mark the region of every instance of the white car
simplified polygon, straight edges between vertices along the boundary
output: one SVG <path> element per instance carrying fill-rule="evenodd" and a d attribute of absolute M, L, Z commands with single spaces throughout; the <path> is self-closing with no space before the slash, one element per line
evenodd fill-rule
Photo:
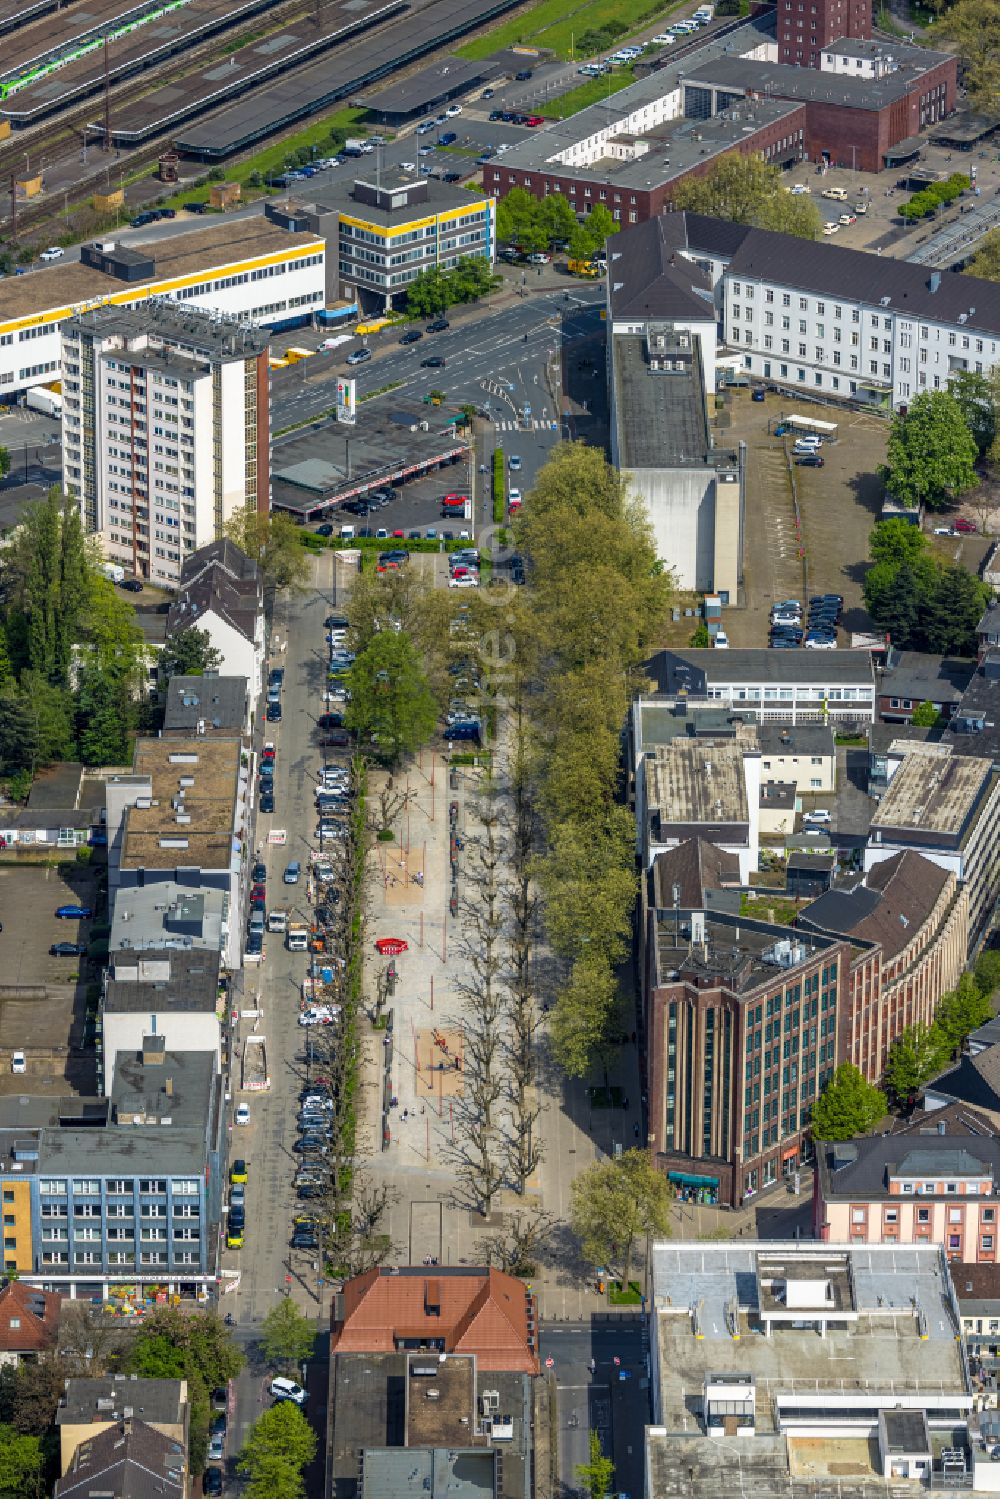
<path fill-rule="evenodd" d="M 536 252 L 529 255 L 528 259 L 530 264 L 537 265 L 545 265 L 549 264 L 551 257 L 543 252 Z"/>
<path fill-rule="evenodd" d="M 803 825 L 807 827 L 818 827 L 829 826 L 832 821 L 832 813 L 827 809 L 817 809 L 803 814 Z"/>
<path fill-rule="evenodd" d="M 458 104 L 452 104 L 446 109 L 445 114 L 446 118 L 453 118 L 462 114 L 462 106 Z"/>
<path fill-rule="evenodd" d="M 399 161 L 399 168 L 404 171 L 412 172 L 416 172 L 416 163 L 411 161 Z"/>
<path fill-rule="evenodd" d="M 448 584 L 449 588 L 456 589 L 462 589 L 477 588 L 480 586 L 478 577 L 470 574 L 457 577 L 451 577 Z"/>
<path fill-rule="evenodd" d="M 248 1103 L 243 1102 L 238 1105 L 235 1114 L 235 1124 L 240 1127 L 248 1126 L 250 1121 L 250 1112 Z"/>
<path fill-rule="evenodd" d="M 302 1011 L 298 1018 L 299 1027 L 307 1027 L 333 1023 L 335 1016 L 334 1010 L 326 1006 L 317 1006 Z"/>
<path fill-rule="evenodd" d="M 667 45 L 672 45 L 676 39 L 672 34 L 667 33 L 663 33 L 655 36 L 651 39 L 653 44 L 658 46 Z"/>
<path fill-rule="evenodd" d="M 713 642 L 714 648 L 719 649 L 729 649 L 729 643 L 728 637 L 723 630 L 718 630 L 715 635 Z"/>
<path fill-rule="evenodd" d="M 516 508 L 520 506 L 522 502 L 522 494 L 518 487 L 513 487 L 509 489 L 508 498 L 508 506 L 512 508 Z"/>
<path fill-rule="evenodd" d="M 951 537 L 958 534 L 953 527 L 947 526 L 933 528 L 933 535 L 940 536 Z"/>
<path fill-rule="evenodd" d="M 823 226 L 823 235 L 830 236 L 839 232 L 840 225 L 836 222 L 832 221 L 827 221 Z"/>
<path fill-rule="evenodd" d="M 800 183 L 796 183 L 789 190 L 792 195 L 807 195 L 810 193 L 810 189 L 807 185 Z"/>
<path fill-rule="evenodd" d="M 64 250 L 60 247 L 49 247 L 39 255 L 40 260 L 48 262 L 56 260 L 64 256 Z"/>
<path fill-rule="evenodd" d="M 301 1406 L 306 1402 L 306 1391 L 293 1381 L 284 1377 L 276 1377 L 270 1383 L 270 1394 L 277 1401 L 291 1401 Z"/>
<path fill-rule="evenodd" d="M 26 1057 L 23 1051 L 17 1050 L 13 1052 L 11 1062 L 11 1070 L 13 1074 L 26 1074 Z"/>
<path fill-rule="evenodd" d="M 820 650 L 836 650 L 837 646 L 836 641 L 831 639 L 817 640 L 811 640 L 807 637 L 803 642 L 805 649 Z"/>

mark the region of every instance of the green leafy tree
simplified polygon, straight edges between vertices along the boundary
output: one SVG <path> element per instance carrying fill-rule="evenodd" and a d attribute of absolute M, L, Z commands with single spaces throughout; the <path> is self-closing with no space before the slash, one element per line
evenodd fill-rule
<path fill-rule="evenodd" d="M 961 371 L 949 381 L 948 390 L 961 409 L 967 425 L 974 438 L 980 457 L 984 456 L 990 449 L 997 435 L 997 409 L 994 386 L 988 377 L 973 371 Z"/>
<path fill-rule="evenodd" d="M 224 526 L 224 532 L 248 557 L 257 562 L 266 581 L 273 587 L 298 590 L 304 587 L 309 573 L 309 560 L 300 540 L 302 530 L 289 515 L 279 511 L 261 512 L 247 508 L 235 510 Z"/>
<path fill-rule="evenodd" d="M 814 1139 L 824 1141 L 848 1140 L 857 1135 L 869 1133 L 887 1112 L 887 1099 L 881 1091 L 866 1081 L 860 1071 L 851 1063 L 843 1063 L 837 1069 L 833 1077 L 813 1106 L 810 1127 Z"/>
<path fill-rule="evenodd" d="M 45 679 L 40 673 L 26 671 L 21 674 L 19 686 L 20 695 L 28 711 L 33 715 L 36 728 L 37 765 L 44 765 L 71 758 L 74 751 L 74 699 L 69 690 Z"/>
<path fill-rule="evenodd" d="M 565 197 L 559 191 L 547 194 L 538 206 L 539 219 L 548 234 L 550 243 L 555 240 L 568 240 L 577 224 L 576 212 Z"/>
<path fill-rule="evenodd" d="M 135 721 L 135 706 L 132 700 L 122 694 L 120 680 L 96 667 L 83 673 L 77 700 L 77 742 L 81 761 L 92 766 L 127 765 L 130 761 L 131 736 Z"/>
<path fill-rule="evenodd" d="M 934 590 L 922 600 L 919 612 L 919 643 L 921 648 L 932 653 L 963 655 L 973 655 L 976 648 L 976 627 L 991 597 L 991 589 L 967 569 L 957 564 L 940 569 Z"/>
<path fill-rule="evenodd" d="M 982 952 L 976 962 L 974 973 L 977 986 L 983 994 L 989 997 L 1000 987 L 1000 951 L 993 949 L 987 949 Z"/>
<path fill-rule="evenodd" d="M 296 1367 L 310 1358 L 313 1350 L 316 1333 L 315 1324 L 303 1314 L 289 1297 L 283 1297 L 270 1310 L 264 1320 L 261 1342 L 265 1359 L 270 1363 L 291 1367 Z"/>
<path fill-rule="evenodd" d="M 212 644 L 209 632 L 191 625 L 171 634 L 160 655 L 158 665 L 162 677 L 167 680 L 176 675 L 200 675 L 217 672 L 222 662 L 222 655 Z"/>
<path fill-rule="evenodd" d="M 7 477 L 9 475 L 11 467 L 11 459 L 9 451 L 6 447 L 0 445 L 0 479 Z"/>
<path fill-rule="evenodd" d="M 607 960 L 596 955 L 581 957 L 574 962 L 568 979 L 559 989 L 551 1020 L 551 1036 L 554 1053 L 563 1071 L 570 1077 L 585 1076 L 606 1035 L 617 996 L 617 985 L 614 973 Z"/>
<path fill-rule="evenodd" d="M 885 1081 L 898 1100 L 904 1101 L 915 1095 L 926 1082 L 940 1070 L 947 1057 L 947 1049 L 942 1035 L 936 1027 L 918 1024 L 904 1029 L 891 1045 L 885 1068 Z"/>
<path fill-rule="evenodd" d="M 8 646 L 6 630 L 0 619 L 0 693 L 12 683 L 13 674 Z"/>
<path fill-rule="evenodd" d="M 355 660 L 347 676 L 351 695 L 345 716 L 346 725 L 357 734 L 361 745 L 374 748 L 378 757 L 391 764 L 414 752 L 432 737 L 439 714 L 434 697 L 411 639 L 402 631 L 390 630 L 378 634 Z"/>
<path fill-rule="evenodd" d="M 923 701 L 913 711 L 911 717 L 911 724 L 916 727 L 934 728 L 943 722 L 943 717 L 936 706 L 931 701 Z"/>
<path fill-rule="evenodd" d="M 915 565 L 929 553 L 927 539 L 919 527 L 901 519 L 896 518 L 876 523 L 869 536 L 869 554 L 873 563 L 887 563 L 898 566 L 904 563 Z"/>
<path fill-rule="evenodd" d="M 236 1376 L 242 1367 L 243 1359 L 221 1318 L 214 1313 L 187 1315 L 174 1308 L 162 1308 L 151 1314 L 137 1334 L 128 1363 L 128 1370 L 145 1378 L 187 1379 L 190 1399 L 189 1455 L 192 1471 L 202 1470 L 207 1450 L 210 1413 L 210 1392 Z"/>
<path fill-rule="evenodd" d="M 589 1434 L 589 1459 L 587 1463 L 577 1464 L 575 1470 L 576 1476 L 582 1486 L 587 1499 L 606 1499 L 611 1492 L 615 1469 L 612 1459 L 604 1455 L 599 1432 L 592 1429 Z"/>
<path fill-rule="evenodd" d="M 1000 280 L 1000 230 L 994 230 L 980 241 L 974 253 L 965 267 L 965 273 L 982 279 Z"/>
<path fill-rule="evenodd" d="M 898 501 L 912 505 L 923 504 L 933 510 L 943 508 L 975 485 L 977 446 L 960 405 L 948 391 L 923 391 L 916 396 L 906 413 L 898 413 L 893 417 L 882 475 L 889 490 Z"/>
<path fill-rule="evenodd" d="M 20 1434 L 12 1425 L 0 1425 L 0 1495 L 8 1496 L 12 1499 L 40 1499 L 45 1490 L 44 1479 L 45 1456 L 40 1436 Z"/>
<path fill-rule="evenodd" d="M 720 158 L 704 175 L 687 177 L 678 184 L 673 197 L 674 207 L 730 220 L 737 223 L 778 230 L 805 238 L 815 238 L 821 227 L 820 213 L 808 195 L 793 195 L 783 192 L 780 170 L 765 163 L 758 155 L 742 155 L 737 151 L 731 151 Z"/>
<path fill-rule="evenodd" d="M 17 688 L 13 686 L 0 693 L 0 768 L 7 776 L 24 770 L 31 776 L 39 760 L 39 732 L 37 715 L 32 705 Z"/>
<path fill-rule="evenodd" d="M 539 202 L 524 188 L 513 188 L 498 202 L 497 217 L 497 237 L 500 242 L 518 245 L 524 253 L 536 253 L 548 249 L 549 233 L 541 217 Z"/>
<path fill-rule="evenodd" d="M 997 115 L 997 101 L 1000 96 L 1000 0 L 957 0 L 933 29 L 955 43 L 956 50 L 963 57 L 964 71 L 963 81 L 968 91 L 972 107 L 985 113 L 993 120 Z M 939 6 L 944 0 L 937 0 Z"/>
<path fill-rule="evenodd" d="M 665 1177 L 653 1164 L 645 1151 L 632 1148 L 617 1158 L 594 1162 L 571 1182 L 571 1224 L 586 1257 L 596 1265 L 620 1265 L 623 1286 L 628 1286 L 636 1240 L 645 1235 L 665 1236 L 669 1231 L 671 1193 Z"/>
<path fill-rule="evenodd" d="M 418 317 L 434 317 L 444 312 L 450 304 L 446 273 L 441 267 L 435 266 L 420 273 L 408 284 L 406 292 L 408 311 Z"/>
<path fill-rule="evenodd" d="M 19 647 L 18 669 L 24 665 L 51 682 L 64 684 L 68 681 L 73 646 L 82 637 L 81 621 L 87 605 L 90 572 L 93 565 L 92 551 L 83 537 L 78 505 L 71 497 L 64 497 L 59 486 L 53 486 L 45 498 L 27 512 L 6 557 L 8 643 Z"/>
<path fill-rule="evenodd" d="M 957 988 L 942 995 L 934 1019 L 934 1028 L 940 1035 L 946 1052 L 950 1052 L 960 1048 L 969 1034 L 992 1018 L 993 1008 L 991 997 L 992 987 L 988 986 L 985 992 L 980 983 L 980 969 L 977 963 L 976 975 L 965 973 L 961 975 Z"/>
<path fill-rule="evenodd" d="M 283 1400 L 263 1414 L 251 1430 L 245 1446 L 237 1461 L 237 1470 L 248 1481 L 244 1492 L 252 1499 L 304 1499 L 303 1469 L 314 1459 L 317 1444 L 315 1434 L 302 1412 L 293 1402 Z"/>

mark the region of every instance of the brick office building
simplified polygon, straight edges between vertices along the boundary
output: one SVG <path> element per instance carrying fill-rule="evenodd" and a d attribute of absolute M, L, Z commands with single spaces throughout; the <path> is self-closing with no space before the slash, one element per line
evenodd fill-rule
<path fill-rule="evenodd" d="M 901 159 L 916 152 L 919 131 L 942 120 L 954 110 L 957 82 L 957 57 L 907 46 L 886 47 L 873 42 L 840 40 L 824 48 L 819 66 L 800 62 L 767 63 L 739 57 L 716 57 L 683 77 L 683 112 L 687 118 L 709 119 L 718 111 L 757 107 L 761 99 L 788 101 L 804 108 L 806 159 L 874 173 L 891 163 L 894 151 Z"/>
<path fill-rule="evenodd" d="M 820 68 L 822 64 L 821 53 L 833 43 L 846 38 L 866 40 L 871 37 L 871 0 L 779 0 L 776 11 L 778 62 Z"/>
<path fill-rule="evenodd" d="M 798 936 L 787 929 L 716 910 L 687 911 L 670 906 L 669 877 L 659 881 L 653 870 L 652 908 L 648 914 L 644 983 L 650 1147 L 655 1163 L 679 1189 L 732 1208 L 792 1173 L 807 1155 L 809 1111 L 834 1071 L 849 955 L 848 945 L 828 935 Z"/>

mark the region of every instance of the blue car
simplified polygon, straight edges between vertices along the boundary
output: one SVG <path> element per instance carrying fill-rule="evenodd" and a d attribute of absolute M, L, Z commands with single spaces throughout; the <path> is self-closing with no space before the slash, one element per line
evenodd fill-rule
<path fill-rule="evenodd" d="M 93 912 L 91 908 L 73 904 L 61 905 L 56 909 L 55 916 L 60 919 L 87 920 L 92 918 Z"/>

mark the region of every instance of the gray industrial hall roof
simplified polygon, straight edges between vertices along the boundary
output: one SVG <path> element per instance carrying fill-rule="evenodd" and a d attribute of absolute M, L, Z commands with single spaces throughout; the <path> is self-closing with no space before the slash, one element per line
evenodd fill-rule
<path fill-rule="evenodd" d="M 332 423 L 300 433 L 274 445 L 272 452 L 272 505 L 293 513 L 306 514 L 322 510 L 323 506 L 376 486 L 399 473 L 448 462 L 453 456 L 464 457 L 468 447 L 429 407 L 394 405 L 367 403 L 360 408 L 356 427 L 347 427 Z M 443 489 L 455 488 L 442 473 Z M 422 421 L 428 421 L 429 431 L 419 429 Z"/>
<path fill-rule="evenodd" d="M 201 724 L 208 728 L 241 732 L 246 723 L 248 682 L 245 677 L 199 675 L 195 676 L 174 676 L 169 680 L 163 728 L 167 731 L 196 731 Z"/>
<path fill-rule="evenodd" d="M 219 978 L 221 958 L 219 953 L 203 950 L 158 952 L 132 948 L 112 951 L 110 959 L 112 977 L 107 982 L 103 1005 L 106 1012 L 141 1013 L 200 1011 L 215 1012 L 219 1005 Z"/>
<path fill-rule="evenodd" d="M 637 110 L 676 91 L 685 66 L 680 62 L 668 61 L 665 66 L 644 76 L 628 87 L 613 93 L 608 98 L 575 113 L 560 121 L 550 121 L 544 127 L 534 130 L 502 158 L 503 168 L 512 170 L 557 171 L 554 158 L 594 135 L 616 125 L 625 128 L 625 123 Z M 730 56 L 737 60 L 759 47 L 773 42 L 775 27 L 773 15 L 748 20 L 718 39 L 707 39 L 697 52 L 700 59 Z M 596 176 L 594 168 L 567 168 L 575 176 Z"/>
<path fill-rule="evenodd" d="M 364 174 L 356 164 L 350 175 L 334 176 L 298 184 L 295 197 L 268 206 L 268 215 L 286 213 L 293 218 L 305 211 L 320 214 L 335 212 L 360 216 L 369 221 L 389 228 L 402 225 L 413 219 L 424 219 L 429 212 L 445 211 L 461 206 L 470 208 L 482 207 L 486 199 L 470 193 L 465 187 L 444 182 L 436 178 L 405 172 L 397 167 L 384 168 L 376 174 L 375 157 L 369 156 Z M 419 183 L 426 187 L 426 195 L 395 207 L 384 207 L 358 200 L 353 193 L 358 182 L 383 191 L 411 189 Z"/>
<path fill-rule="evenodd" d="M 340 99 L 351 97 L 432 50 L 448 44 L 512 8 L 518 0 L 431 0 L 425 4 L 406 5 L 403 14 L 388 24 L 255 92 L 252 96 L 211 114 L 176 135 L 175 146 L 184 154 L 220 159 Z"/>
<path fill-rule="evenodd" d="M 365 1454 L 360 1499 L 413 1499 L 413 1495 L 424 1495 L 428 1499 L 495 1499 L 498 1454 L 494 1449 L 428 1448 L 401 1448 L 397 1449 L 368 1449 Z"/>
<path fill-rule="evenodd" d="M 718 650 L 691 648 L 658 652 L 645 666 L 660 692 L 675 693 L 681 690 L 703 694 L 708 684 L 717 687 L 730 684 L 828 685 L 873 687 L 874 678 L 870 654 L 866 651 L 819 652 L 803 649 L 777 651 L 764 648 Z"/>
<path fill-rule="evenodd" d="M 975 660 L 956 659 L 912 651 L 902 651 L 893 653 L 892 661 L 882 675 L 879 690 L 880 696 L 953 704 L 960 701 L 975 671 Z"/>
<path fill-rule="evenodd" d="M 650 469 L 709 466 L 713 455 L 706 414 L 704 387 L 700 358 L 693 357 L 683 370 L 652 370 L 646 351 L 646 339 L 641 335 L 616 335 L 614 339 L 613 367 L 616 387 L 615 400 L 620 468 L 625 469 Z"/>
<path fill-rule="evenodd" d="M 151 1424 L 166 1425 L 183 1423 L 186 1402 L 183 1398 L 183 1386 L 180 1380 L 140 1378 L 119 1375 L 99 1378 L 74 1378 L 67 1380 L 65 1390 L 56 1410 L 56 1425 L 85 1425 L 97 1420 L 110 1421 L 117 1410 L 119 1416 L 126 1405 L 131 1407 L 135 1416 Z M 103 1403 L 108 1400 L 114 1402 L 109 1409 Z"/>
<path fill-rule="evenodd" d="M 472 60 L 450 55 L 382 88 L 362 92 L 357 99 L 358 103 L 380 114 L 395 114 L 406 115 L 422 112 L 481 81 L 499 76 L 500 68 L 493 59 Z"/>
<path fill-rule="evenodd" d="M 773 98 L 868 110 L 880 111 L 920 87 L 926 71 L 950 59 L 950 55 L 915 48 L 907 49 L 919 58 L 921 66 L 906 65 L 879 78 L 866 78 L 791 65 L 725 57 L 698 66 L 683 75 L 683 83 L 703 87 L 711 85 L 740 92 L 751 91 Z"/>

